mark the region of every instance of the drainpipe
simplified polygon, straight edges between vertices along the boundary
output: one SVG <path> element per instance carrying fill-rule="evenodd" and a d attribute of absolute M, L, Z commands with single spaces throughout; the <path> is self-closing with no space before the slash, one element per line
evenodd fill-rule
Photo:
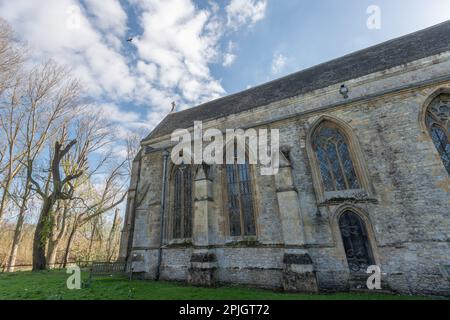
<path fill-rule="evenodd" d="M 163 173 L 162 190 L 161 194 L 160 217 L 160 242 L 158 252 L 158 259 L 155 280 L 158 281 L 160 277 L 160 273 L 162 258 L 162 250 L 164 238 L 164 218 L 166 198 L 167 180 L 167 171 L 168 159 L 170 154 L 167 150 L 163 150 Z"/>

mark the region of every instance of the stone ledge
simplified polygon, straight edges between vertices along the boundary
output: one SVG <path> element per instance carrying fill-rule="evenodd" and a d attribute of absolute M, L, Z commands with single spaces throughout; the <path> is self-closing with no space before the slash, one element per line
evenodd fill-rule
<path fill-rule="evenodd" d="M 318 204 L 320 206 L 324 206 L 335 205 L 345 203 L 378 203 L 378 200 L 370 195 L 366 190 L 360 189 L 356 189 L 354 190 L 350 190 L 332 191 L 324 192 L 324 201 Z"/>

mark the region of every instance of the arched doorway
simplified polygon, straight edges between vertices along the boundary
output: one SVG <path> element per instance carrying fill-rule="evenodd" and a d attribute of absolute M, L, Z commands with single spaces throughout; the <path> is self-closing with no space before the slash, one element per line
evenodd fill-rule
<path fill-rule="evenodd" d="M 339 218 L 339 226 L 347 259 L 350 271 L 354 273 L 361 272 L 366 272 L 368 266 L 375 265 L 374 257 L 369 240 L 365 223 L 357 214 L 347 209 Z"/>

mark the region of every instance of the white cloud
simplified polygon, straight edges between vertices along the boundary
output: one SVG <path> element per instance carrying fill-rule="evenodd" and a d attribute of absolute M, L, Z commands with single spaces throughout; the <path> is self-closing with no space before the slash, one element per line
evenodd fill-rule
<path fill-rule="evenodd" d="M 138 114 L 134 112 L 127 112 L 121 111 L 119 107 L 117 105 L 110 103 L 104 103 L 106 104 L 95 105 L 92 107 L 99 109 L 102 117 L 109 120 L 113 122 L 126 123 L 134 122 L 139 121 L 139 114 Z"/>
<path fill-rule="evenodd" d="M 141 26 L 144 31 L 142 35 L 136 38 L 134 42 L 138 51 L 138 56 L 145 64 L 152 63 L 159 71 L 159 77 L 152 83 L 153 87 L 162 89 L 167 98 L 163 105 L 159 106 L 162 110 L 169 110 L 171 101 L 181 97 L 183 101 L 178 101 L 179 105 L 187 105 L 191 106 L 220 96 L 225 93 L 219 81 L 213 78 L 208 65 L 216 62 L 219 55 L 219 41 L 222 34 L 221 25 L 218 21 L 218 17 L 213 12 L 206 9 L 197 9 L 191 0 L 167 0 L 163 1 L 151 0 L 136 0 L 132 2 L 142 11 L 141 20 Z M 175 92 L 180 93 L 179 97 Z"/>
<path fill-rule="evenodd" d="M 105 1 L 91 0 L 84 0 L 85 5 L 89 13 L 94 16 L 94 23 L 95 27 L 101 30 L 109 33 L 113 33 L 121 37 L 125 36 L 127 29 L 127 15 L 120 4 L 119 0 L 109 0 Z"/>
<path fill-rule="evenodd" d="M 231 41 L 229 41 L 228 44 L 227 52 L 225 53 L 223 57 L 223 61 L 222 65 L 225 67 L 228 67 L 232 65 L 235 61 L 237 57 L 237 56 L 234 52 L 236 45 Z"/>
<path fill-rule="evenodd" d="M 264 18 L 267 6 L 267 0 L 232 0 L 226 8 L 228 23 L 227 21 L 229 27 L 236 29 L 246 24 L 252 25 Z"/>
<path fill-rule="evenodd" d="M 51 58 L 62 64 L 69 66 L 84 85 L 86 94 L 95 101 L 95 105 L 105 110 L 111 120 L 120 124 L 123 131 L 154 127 L 170 110 L 172 101 L 176 101 L 181 110 L 226 94 L 220 82 L 211 74 L 210 65 L 215 64 L 231 65 L 236 58 L 232 41 L 224 49 L 221 42 L 230 29 L 252 24 L 264 17 L 266 1 L 231 1 L 224 11 L 211 0 L 205 8 L 198 8 L 193 0 L 129 0 L 128 3 L 134 7 L 141 30 L 129 30 L 128 22 L 136 17 L 126 16 L 131 11 L 125 11 L 120 0 L 99 1 L 95 0 L 51 0 L 41 1 L 19 0 L 0 0 L 0 14 L 12 25 L 18 36 L 29 43 L 33 50 L 33 59 L 40 60 Z M 130 105 L 145 106 L 146 109 L 128 112 Z M 125 41 L 131 34 L 134 38 L 132 44 Z"/>
<path fill-rule="evenodd" d="M 128 61 L 121 53 L 110 46 L 101 32 L 95 28 L 97 19 L 90 21 L 80 3 L 75 0 L 49 0 L 44 4 L 37 1 L 20 0 L 12 1 L 0 0 L 0 11 L 5 19 L 10 22 L 16 33 L 29 43 L 34 50 L 34 58 L 40 60 L 51 58 L 72 68 L 74 72 L 83 82 L 90 95 L 96 96 L 107 94 L 113 97 L 126 97 L 131 94 L 134 86 L 134 80 L 128 67 Z M 105 2 L 103 6 L 107 7 L 114 2 Z"/>
<path fill-rule="evenodd" d="M 235 61 L 237 57 L 235 54 L 231 53 L 225 53 L 224 55 L 223 66 L 226 67 L 231 66 Z"/>
<path fill-rule="evenodd" d="M 137 65 L 137 68 L 141 75 L 143 75 L 146 79 L 150 81 L 154 81 L 157 79 L 158 73 L 158 68 L 155 64 L 151 63 L 147 63 L 143 61 L 139 61 Z"/>
<path fill-rule="evenodd" d="M 96 0 L 84 0 L 85 6 L 87 8 L 88 14 L 93 16 L 92 23 L 94 27 L 102 31 L 106 41 L 117 49 L 121 48 L 128 29 L 127 26 L 127 15 L 120 4 L 119 0 L 100 1 Z"/>
<path fill-rule="evenodd" d="M 283 72 L 287 64 L 287 58 L 282 54 L 275 54 L 273 58 L 271 68 L 272 74 L 277 75 Z"/>

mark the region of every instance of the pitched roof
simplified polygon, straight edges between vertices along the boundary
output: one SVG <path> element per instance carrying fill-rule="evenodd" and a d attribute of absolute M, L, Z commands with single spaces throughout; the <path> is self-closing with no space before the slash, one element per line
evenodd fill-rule
<path fill-rule="evenodd" d="M 187 110 L 170 114 L 158 125 L 144 141 L 156 138 L 170 133 L 179 128 L 187 128 L 192 127 L 194 121 L 206 121 L 245 111 L 277 101 L 301 95 L 306 93 L 367 75 L 450 50 L 450 20 L 438 25 L 352 53 L 339 58 L 307 69 L 244 91 L 217 99 Z"/>

